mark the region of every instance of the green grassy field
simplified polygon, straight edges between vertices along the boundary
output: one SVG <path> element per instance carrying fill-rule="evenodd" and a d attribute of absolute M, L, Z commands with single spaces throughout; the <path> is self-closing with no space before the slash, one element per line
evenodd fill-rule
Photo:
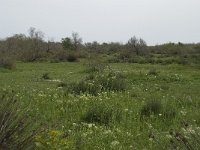
<path fill-rule="evenodd" d="M 172 149 L 175 147 L 183 148 L 191 146 L 198 147 L 200 138 L 195 133 L 196 139 L 192 133 L 199 131 L 200 122 L 200 65 L 179 65 L 175 64 L 167 65 L 137 64 L 111 64 L 103 70 L 98 73 L 93 73 L 86 71 L 88 67 L 81 62 L 73 63 L 22 63 L 18 62 L 15 70 L 9 70 L 0 68 L 0 79 L 1 91 L 9 90 L 13 90 L 21 105 L 30 107 L 29 117 L 34 119 L 34 123 L 42 126 L 43 132 L 38 133 L 35 137 L 35 141 L 36 149 L 97 149 L 101 150 L 106 149 L 126 150 L 131 149 Z M 81 94 L 75 94 L 71 92 L 65 87 L 57 87 L 61 82 L 67 84 L 76 83 L 91 74 L 106 74 L 111 67 L 113 72 L 121 73 L 126 86 L 125 90 L 105 90 L 101 91 L 96 95 L 88 94 L 86 91 Z M 50 79 L 43 79 L 42 75 L 47 72 Z M 184 140 L 178 140 L 182 136 L 184 136 Z"/>

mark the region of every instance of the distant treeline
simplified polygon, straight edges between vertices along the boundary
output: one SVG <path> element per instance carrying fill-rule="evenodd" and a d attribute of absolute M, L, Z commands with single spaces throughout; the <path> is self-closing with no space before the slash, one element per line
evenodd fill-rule
<path fill-rule="evenodd" d="M 53 40 L 45 41 L 43 32 L 39 31 L 34 28 L 29 28 L 29 35 L 27 36 L 23 34 L 16 34 L 10 37 L 0 40 L 0 66 L 9 60 L 10 62 L 15 60 L 20 61 L 28 62 L 39 61 L 49 61 L 53 62 L 68 61 L 72 61 L 84 60 L 95 58 L 99 58 L 103 62 L 109 62 L 116 63 L 120 62 L 139 63 L 163 63 L 161 64 L 178 63 L 184 64 L 193 63 L 200 63 L 200 43 L 196 44 L 173 43 L 169 43 L 160 45 L 152 46 L 147 46 L 146 42 L 142 39 L 134 36 L 129 39 L 126 43 L 115 42 L 107 43 L 99 43 L 95 41 L 90 43 L 83 43 L 81 38 L 79 37 L 78 33 L 72 33 L 72 36 L 63 38 L 60 42 L 54 42 Z"/>

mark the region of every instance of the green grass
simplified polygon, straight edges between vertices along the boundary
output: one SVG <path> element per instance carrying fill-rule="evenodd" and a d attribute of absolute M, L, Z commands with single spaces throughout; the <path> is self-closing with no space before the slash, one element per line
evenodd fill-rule
<path fill-rule="evenodd" d="M 86 93 L 79 95 L 70 94 L 63 88 L 58 87 L 59 82 L 72 83 L 81 80 L 88 76 L 87 67 L 81 63 L 22 63 L 18 62 L 15 70 L 0 69 L 0 80 L 1 90 L 14 90 L 17 98 L 21 101 L 21 105 L 29 105 L 31 109 L 29 116 L 37 119 L 36 124 L 42 124 L 44 131 L 35 137 L 35 143 L 38 149 L 103 149 L 166 149 L 174 146 L 170 142 L 172 138 L 169 131 L 172 129 L 183 134 L 184 127 L 182 123 L 186 121 L 189 125 L 189 129 L 195 130 L 200 124 L 200 91 L 200 67 L 197 65 L 181 65 L 175 64 L 167 65 L 135 64 L 109 64 L 112 69 L 117 72 L 121 72 L 126 76 L 127 90 L 115 92 L 111 91 L 104 91 L 95 96 L 90 95 Z M 160 109 L 155 114 L 151 112 L 152 105 L 151 101 L 159 101 L 159 103 L 154 109 Z M 50 80 L 45 80 L 41 78 L 44 73 L 48 73 Z M 156 75 L 149 75 L 149 72 L 152 68 L 156 70 Z M 148 115 L 142 115 L 141 113 L 144 108 L 148 111 Z M 182 149 L 183 144 L 178 147 Z M 94 121 L 91 117 L 96 117 Z"/>

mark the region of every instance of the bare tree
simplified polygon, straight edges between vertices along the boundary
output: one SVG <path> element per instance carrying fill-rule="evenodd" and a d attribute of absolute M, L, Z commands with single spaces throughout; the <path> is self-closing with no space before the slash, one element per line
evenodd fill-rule
<path fill-rule="evenodd" d="M 142 39 L 140 39 L 142 38 L 138 39 L 134 36 L 135 37 L 132 37 L 129 39 L 127 44 L 129 48 L 130 48 L 135 51 L 138 56 L 140 54 L 140 50 L 141 50 L 147 47 L 147 46 L 146 42 Z"/>
<path fill-rule="evenodd" d="M 82 39 L 77 32 L 73 32 L 72 35 L 72 42 L 74 46 L 74 49 L 77 50 L 78 48 L 82 43 Z"/>
<path fill-rule="evenodd" d="M 38 30 L 35 29 L 37 28 L 31 27 L 30 26 L 29 33 L 29 38 L 31 42 L 30 50 L 31 52 L 30 51 L 31 56 L 30 57 L 30 61 L 33 61 L 40 57 L 41 53 L 42 55 L 42 50 L 46 49 L 45 48 L 44 41 L 43 42 L 44 34 L 42 31 Z"/>
<path fill-rule="evenodd" d="M 29 30 L 29 35 L 31 39 L 33 39 L 35 34 L 35 30 L 37 30 L 33 27 L 30 27 Z"/>
<path fill-rule="evenodd" d="M 78 33 L 74 32 L 73 31 L 71 39 L 70 37 L 62 38 L 62 45 L 64 49 L 69 50 L 77 50 L 82 43 L 82 38 L 80 38 Z"/>

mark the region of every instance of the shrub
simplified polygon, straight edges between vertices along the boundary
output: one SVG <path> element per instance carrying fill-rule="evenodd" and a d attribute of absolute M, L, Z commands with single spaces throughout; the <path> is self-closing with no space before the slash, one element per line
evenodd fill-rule
<path fill-rule="evenodd" d="M 81 119 L 83 121 L 89 123 L 95 123 L 107 125 L 110 123 L 108 122 L 111 122 L 112 117 L 112 113 L 113 113 L 111 109 L 106 109 L 105 107 L 99 106 L 97 107 L 93 107 L 89 108 L 89 109 L 86 113 Z"/>
<path fill-rule="evenodd" d="M 71 53 L 67 55 L 67 61 L 72 62 L 76 62 L 78 59 L 76 55 L 72 53 Z"/>
<path fill-rule="evenodd" d="M 155 68 L 151 68 L 148 72 L 148 75 L 156 75 L 154 76 L 158 75 L 158 73 L 156 69 Z"/>
<path fill-rule="evenodd" d="M 28 108 L 22 108 L 19 103 L 14 97 L 15 96 L 7 96 L 10 94 L 6 93 L 2 93 L 4 94 L 0 97 L 0 104 L 1 102 L 0 109 L 0 149 L 29 149 L 33 148 L 33 139 L 36 133 L 36 132 L 31 131 L 30 129 L 31 125 L 33 128 L 33 125 L 27 115 Z"/>
<path fill-rule="evenodd" d="M 2 67 L 8 69 L 14 69 L 16 66 L 15 60 L 11 58 L 5 57 L 6 58 L 1 58 L 0 61 L 0 67 Z"/>
<path fill-rule="evenodd" d="M 85 81 L 86 80 L 81 80 L 81 81 L 73 83 L 67 84 L 66 85 L 68 91 L 72 93 L 77 94 L 79 95 L 83 93 L 87 93 L 93 95 L 97 95 L 100 91 L 100 87 L 98 85 L 91 82 Z"/>
<path fill-rule="evenodd" d="M 124 80 L 124 76 L 122 74 L 111 71 L 110 72 L 104 75 L 98 75 L 96 78 L 96 82 L 102 86 L 102 90 L 105 91 L 124 91 L 126 88 L 127 87 L 125 82 Z"/>
<path fill-rule="evenodd" d="M 107 73 L 100 74 L 100 73 L 95 74 L 91 74 L 84 79 L 78 82 L 75 82 L 67 84 L 63 84 L 67 89 L 67 91 L 76 94 L 87 93 L 92 95 L 96 95 L 101 92 L 106 91 L 122 91 L 126 90 L 127 86 L 123 75 L 119 73 L 116 73 L 112 71 L 110 71 Z"/>
<path fill-rule="evenodd" d="M 122 114 L 121 109 L 114 109 L 114 107 L 110 105 L 105 103 L 106 102 L 102 103 L 97 102 L 93 104 L 88 108 L 88 109 L 85 114 L 81 117 L 81 121 L 88 123 L 96 123 L 102 125 L 108 125 L 113 122 L 120 122 L 121 118 L 122 118 Z"/>
<path fill-rule="evenodd" d="M 67 87 L 67 84 L 62 82 L 58 84 L 58 87 Z"/>
<path fill-rule="evenodd" d="M 148 102 L 142 107 L 141 112 L 141 116 L 150 116 L 151 114 L 156 115 L 160 113 L 161 113 L 163 105 L 162 107 L 162 105 L 160 101 L 152 100 L 154 101 L 150 101 Z"/>
<path fill-rule="evenodd" d="M 131 57 L 132 53 L 130 51 L 126 50 L 121 52 L 120 53 L 118 57 L 118 59 L 122 60 L 123 62 L 127 62 L 127 60 L 131 59 Z"/>
<path fill-rule="evenodd" d="M 46 80 L 50 79 L 49 73 L 46 73 L 42 74 L 42 79 Z"/>
<path fill-rule="evenodd" d="M 86 68 L 87 66 L 86 71 L 88 73 L 103 72 L 107 66 L 107 64 L 103 62 L 103 61 L 98 58 L 92 58 L 90 57 L 87 63 L 86 64 Z M 95 57 L 96 56 L 94 56 L 91 57 Z"/>
<path fill-rule="evenodd" d="M 172 105 L 168 104 L 163 105 L 161 102 L 162 101 L 154 100 L 152 101 L 147 102 L 142 108 L 141 111 L 140 115 L 141 113 L 141 117 L 145 117 L 143 116 L 149 117 L 151 115 L 159 115 L 159 114 L 163 117 L 161 118 L 167 119 L 171 119 L 175 118 L 176 114 L 176 110 Z"/>

